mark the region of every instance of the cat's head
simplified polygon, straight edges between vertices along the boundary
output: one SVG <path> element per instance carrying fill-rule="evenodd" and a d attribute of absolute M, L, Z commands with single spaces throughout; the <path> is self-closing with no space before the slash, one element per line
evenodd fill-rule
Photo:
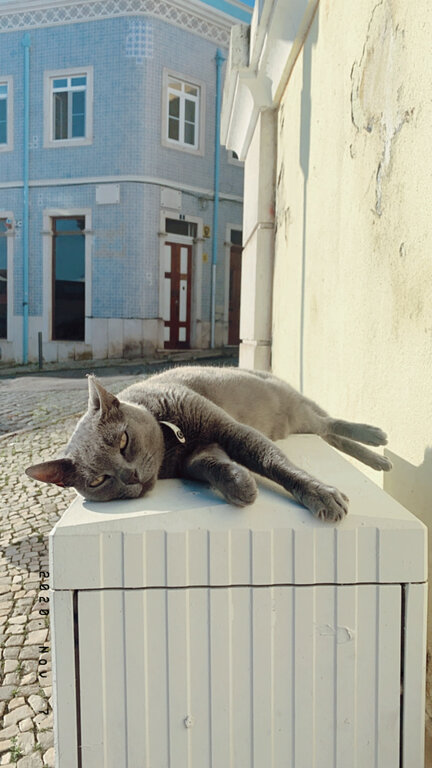
<path fill-rule="evenodd" d="M 61 486 L 72 486 L 87 499 L 98 501 L 140 497 L 154 486 L 163 458 L 163 436 L 158 422 L 145 408 L 120 401 L 106 390 L 93 376 L 88 376 L 89 392 L 88 410 L 80 420 L 61 458 L 28 467 L 25 472 L 32 478 Z"/>

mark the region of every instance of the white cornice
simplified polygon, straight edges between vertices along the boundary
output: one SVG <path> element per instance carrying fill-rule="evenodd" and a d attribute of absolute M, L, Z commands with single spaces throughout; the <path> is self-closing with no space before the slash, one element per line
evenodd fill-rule
<path fill-rule="evenodd" d="M 109 18 L 144 15 L 155 17 L 204 37 L 226 48 L 229 44 L 229 36 L 233 21 L 229 16 L 203 3 L 199 4 L 193 0 L 108 0 L 36 0 L 13 0 L 7 3 L 0 3 L 0 33 L 11 31 L 93 21 Z"/>
<path fill-rule="evenodd" d="M 228 149 L 234 150 L 241 160 L 245 159 L 260 111 L 278 106 L 284 90 L 313 19 L 319 0 L 264 0 L 261 11 L 261 15 L 258 21 L 258 4 L 255 5 L 251 26 L 240 25 L 232 28 L 230 47 L 225 79 L 221 123 L 221 139 Z"/>
<path fill-rule="evenodd" d="M 141 175 L 117 175 L 115 176 L 79 177 L 63 179 L 62 178 L 48 179 L 30 180 L 29 184 L 30 188 L 58 187 L 103 184 L 121 183 L 146 184 L 175 189 L 194 196 L 202 197 L 206 199 L 212 200 L 214 196 L 214 189 L 197 187 L 172 180 L 157 177 Z M 220 191 L 220 199 L 228 201 L 242 203 L 244 197 Z M 23 181 L 21 180 L 6 182 L 0 182 L 0 189 L 14 189 L 23 187 Z"/>

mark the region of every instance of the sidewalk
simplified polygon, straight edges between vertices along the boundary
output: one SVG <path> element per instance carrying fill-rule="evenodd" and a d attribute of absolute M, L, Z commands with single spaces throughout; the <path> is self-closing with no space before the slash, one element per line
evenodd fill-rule
<path fill-rule="evenodd" d="M 209 361 L 224 358 L 238 358 L 238 347 L 223 347 L 214 349 L 164 350 L 157 350 L 154 355 L 143 358 L 112 358 L 81 360 L 70 360 L 51 363 L 44 362 L 41 369 L 37 363 L 19 364 L 13 365 L 0 361 L 0 379 L 4 377 L 40 374 L 58 371 L 78 371 L 83 370 L 88 371 L 97 369 L 140 366 L 144 369 L 167 365 L 176 365 L 185 362 L 200 364 L 204 364 L 204 360 Z"/>
<path fill-rule="evenodd" d="M 51 424 L 66 415 L 78 414 L 85 409 L 87 400 L 87 388 L 86 373 L 93 373 L 107 381 L 107 386 L 112 386 L 114 394 L 130 383 L 130 376 L 137 377 L 154 373 L 172 365 L 187 364 L 225 364 L 237 365 L 237 349 L 229 348 L 222 350 L 191 350 L 164 353 L 162 357 L 133 360 L 107 360 L 76 362 L 69 368 L 65 369 L 63 363 L 52 364 L 41 371 L 34 364 L 24 367 L 7 368 L 0 365 L 0 436 L 27 429 L 38 428 Z M 67 406 L 69 410 L 65 407 L 65 395 L 67 395 Z"/>
<path fill-rule="evenodd" d="M 51 664 L 51 650 L 47 596 L 48 574 L 48 533 L 76 495 L 75 491 L 35 482 L 26 476 L 24 470 L 28 465 L 54 457 L 66 443 L 87 403 L 87 385 L 84 370 L 77 369 L 60 374 L 60 371 L 22 376 L 16 371 L 5 378 L 0 370 L 0 417 L 10 430 L 0 438 L 0 763 L 0 767 L 39 768 L 54 765 Z M 96 370 L 115 394 L 141 375 L 158 370 L 173 361 L 158 361 L 115 361 L 115 366 L 99 367 L 92 360 L 85 363 L 85 372 Z M 200 359 L 201 364 L 237 364 L 236 358 Z"/>

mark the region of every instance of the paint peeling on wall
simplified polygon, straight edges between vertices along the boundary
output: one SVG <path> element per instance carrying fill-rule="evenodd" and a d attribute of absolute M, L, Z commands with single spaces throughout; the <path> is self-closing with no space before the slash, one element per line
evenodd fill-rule
<path fill-rule="evenodd" d="M 390 0 L 381 0 L 372 11 L 364 45 L 360 59 L 354 62 L 351 73 L 351 119 L 358 132 L 378 136 L 377 152 L 379 157 L 375 178 L 375 213 L 380 217 L 383 212 L 383 197 L 386 178 L 391 174 L 392 154 L 395 140 L 404 125 L 410 121 L 414 111 L 410 104 L 410 96 L 407 92 L 404 84 L 405 60 L 405 31 L 394 23 Z M 355 148 L 351 145 L 351 157 L 355 156 Z"/>

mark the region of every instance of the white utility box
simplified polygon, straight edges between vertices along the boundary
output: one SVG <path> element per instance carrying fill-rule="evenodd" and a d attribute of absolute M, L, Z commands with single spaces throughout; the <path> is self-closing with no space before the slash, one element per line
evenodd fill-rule
<path fill-rule="evenodd" d="M 407 768 L 423 768 L 427 556 L 425 526 L 320 439 L 313 436 L 294 436 L 279 444 L 294 462 L 350 496 L 350 514 L 338 525 L 317 521 L 278 486 L 261 480 L 258 501 L 245 509 L 232 507 L 200 483 L 161 480 L 147 497 L 139 500 L 96 504 L 77 498 L 50 534 L 50 550 L 52 579 L 56 765 L 60 768 Z"/>

